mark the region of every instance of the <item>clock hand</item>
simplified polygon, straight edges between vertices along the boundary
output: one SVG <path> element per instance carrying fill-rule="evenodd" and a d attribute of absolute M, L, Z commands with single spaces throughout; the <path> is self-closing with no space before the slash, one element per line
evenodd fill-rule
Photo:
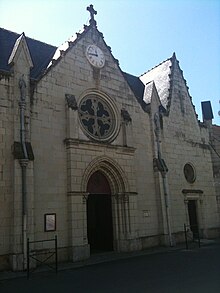
<path fill-rule="evenodd" d="M 92 53 L 88 53 L 88 55 L 90 55 L 98 57 L 98 56 L 97 52 L 96 54 Z"/>

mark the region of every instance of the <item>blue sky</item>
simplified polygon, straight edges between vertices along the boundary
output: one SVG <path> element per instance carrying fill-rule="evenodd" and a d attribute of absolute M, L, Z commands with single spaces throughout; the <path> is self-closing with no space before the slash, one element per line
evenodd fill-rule
<path fill-rule="evenodd" d="M 90 14 L 85 10 L 88 5 L 93 4 L 98 13 L 95 18 L 99 29 L 104 35 L 105 40 L 112 49 L 114 57 L 118 59 L 122 70 L 138 76 L 170 57 L 175 51 L 185 78 L 200 120 L 202 120 L 201 113 L 201 101 L 211 100 L 215 118 L 214 123 L 220 125 L 220 117 L 218 113 L 220 107 L 220 0 L 123 0 L 14 0 L 0 0 L 0 27 L 19 33 L 25 32 L 26 36 L 54 45 L 59 46 L 70 37 L 82 29 L 84 24 L 88 24 Z"/>

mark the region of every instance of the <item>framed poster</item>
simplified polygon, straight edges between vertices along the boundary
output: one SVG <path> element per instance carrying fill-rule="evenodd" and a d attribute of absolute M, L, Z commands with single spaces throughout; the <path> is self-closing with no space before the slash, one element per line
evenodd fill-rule
<path fill-rule="evenodd" d="M 51 213 L 49 214 L 45 214 L 44 217 L 44 228 L 45 232 L 54 231 L 56 231 L 56 215 L 55 213 Z"/>

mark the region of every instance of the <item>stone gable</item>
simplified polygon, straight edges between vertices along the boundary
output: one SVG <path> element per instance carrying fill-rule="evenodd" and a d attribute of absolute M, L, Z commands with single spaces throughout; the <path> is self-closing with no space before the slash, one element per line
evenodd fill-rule
<path fill-rule="evenodd" d="M 2 211 L 0 215 L 0 269 L 26 270 L 27 237 L 32 241 L 47 240 L 58 236 L 59 261 L 78 261 L 89 257 L 94 251 L 110 249 L 117 251 L 134 251 L 157 245 L 173 245 L 184 240 L 184 223 L 188 226 L 190 235 L 200 233 L 203 238 L 217 237 L 219 233 L 219 219 L 213 175 L 213 162 L 209 145 L 210 135 L 207 127 L 198 122 L 187 86 L 175 55 L 144 74 L 139 78 L 122 71 L 118 63 L 97 27 L 91 5 L 91 13 L 90 26 L 84 26 L 84 30 L 58 48 L 0 29 L 0 36 L 7 34 L 8 44 L 3 48 L 10 51 L 2 55 L 10 57 L 10 67 L 5 59 L 0 62 L 1 77 L 0 82 L 0 156 L 0 206 Z M 36 253 L 41 252 L 48 253 L 51 244 L 38 242 L 33 246 Z M 93 45 L 93 63 L 86 54 L 89 45 Z M 197 220 L 195 228 L 192 222 L 192 215 Z M 99 51 L 102 63 L 98 64 L 98 55 Z M 111 243 L 106 244 L 105 236 Z"/>

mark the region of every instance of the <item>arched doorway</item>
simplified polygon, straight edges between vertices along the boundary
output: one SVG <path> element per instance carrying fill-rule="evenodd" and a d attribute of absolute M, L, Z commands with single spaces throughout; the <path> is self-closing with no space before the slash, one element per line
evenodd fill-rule
<path fill-rule="evenodd" d="M 102 251 L 109 251 L 113 250 L 113 233 L 112 212 L 111 191 L 109 183 L 107 179 L 103 173 L 99 171 L 95 171 L 91 176 L 88 182 L 87 187 L 87 191 L 89 194 L 87 202 L 87 229 L 88 241 L 90 245 L 91 253 Z"/>

